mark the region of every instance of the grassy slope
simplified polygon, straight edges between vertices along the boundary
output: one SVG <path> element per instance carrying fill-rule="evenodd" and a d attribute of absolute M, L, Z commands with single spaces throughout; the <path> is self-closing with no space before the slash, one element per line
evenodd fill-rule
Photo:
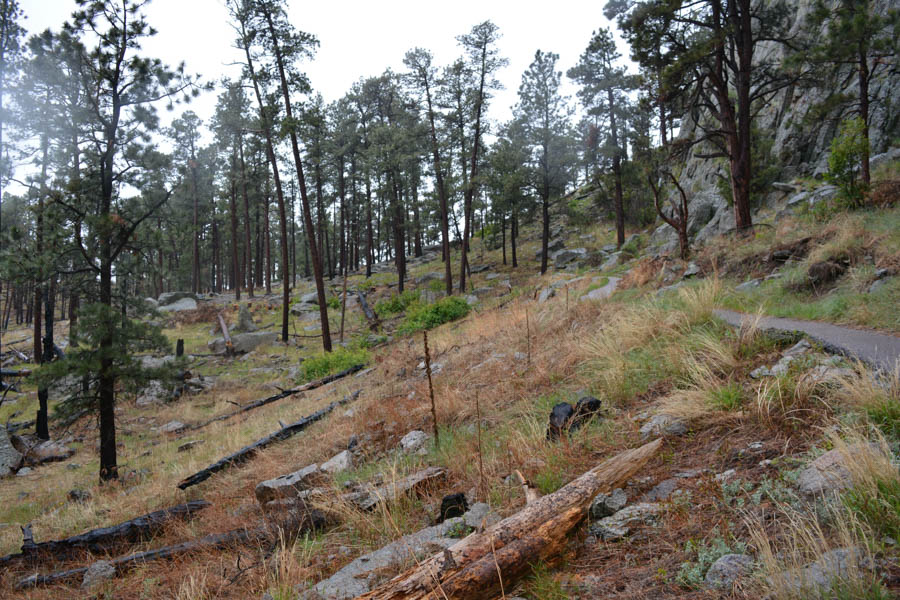
<path fill-rule="evenodd" d="M 821 427 L 840 425 L 844 433 L 896 411 L 898 387 L 882 394 L 866 386 L 866 375 L 846 387 L 856 393 L 807 385 L 799 369 L 777 382 L 750 380 L 748 372 L 759 365 L 774 363 L 785 343 L 750 332 L 738 334 L 710 317 L 714 305 L 818 318 L 898 331 L 897 315 L 888 306 L 897 286 L 887 288 L 887 300 L 858 293 L 872 267 L 860 261 L 827 296 L 788 292 L 782 282 L 797 277 L 789 272 L 748 296 L 730 291 L 738 277 L 696 283 L 656 299 L 657 271 L 641 262 L 628 282 L 632 287 L 603 303 L 576 302 L 577 297 L 597 284 L 588 277 L 563 288 L 545 305 L 531 299 L 547 281 L 567 281 L 577 274 L 535 275 L 536 236 L 526 231 L 518 271 L 501 265 L 499 251 L 486 251 L 476 240 L 474 263 L 488 262 L 510 277 L 512 292 L 507 294 L 483 273 L 474 276 L 473 287 L 494 286 L 495 291 L 465 318 L 434 330 L 429 337 L 432 355 L 444 368 L 434 379 L 442 443 L 423 456 L 398 456 L 392 449 L 410 428 L 431 429 L 427 382 L 415 369 L 424 356 L 418 335 L 372 350 L 375 372 L 267 406 L 240 417 L 178 438 L 151 429 L 170 420 L 199 421 L 270 393 L 272 381 L 288 386 L 287 369 L 318 353 L 315 339 L 301 338 L 302 347 L 275 344 L 233 361 L 207 357 L 197 371 L 219 377 L 215 389 L 162 407 L 137 408 L 128 398 L 119 403 L 122 485 L 97 487 L 96 428 L 89 419 L 75 425 L 70 433 L 83 439 L 70 462 L 43 466 L 30 476 L 5 480 L 0 488 L 0 523 L 32 523 L 38 541 L 68 535 L 200 496 L 216 504 L 192 523 L 174 525 L 146 548 L 258 522 L 260 516 L 252 491 L 257 482 L 326 459 L 345 447 L 351 434 L 360 434 L 368 460 L 335 481 L 401 476 L 427 464 L 446 466 L 448 480 L 421 498 L 404 500 L 368 515 L 348 510 L 340 528 L 286 545 L 264 560 L 254 548 L 242 548 L 141 567 L 99 589 L 101 596 L 160 598 L 243 598 L 267 592 L 285 599 L 294 585 L 317 581 L 358 555 L 428 524 L 443 493 L 471 490 L 506 515 L 516 511 L 523 502 L 519 488 L 504 481 L 517 468 L 548 494 L 620 448 L 639 444 L 642 413 L 664 411 L 689 420 L 690 435 L 668 439 L 663 453 L 626 489 L 632 500 L 680 470 L 709 469 L 678 484 L 683 493 L 667 504 L 661 528 L 640 527 L 621 543 L 586 543 L 583 530 L 559 565 L 538 568 L 520 591 L 531 598 L 571 597 L 579 593 L 626 598 L 717 597 L 696 584 L 714 555 L 749 544 L 763 557 L 766 542 L 796 535 L 792 480 L 803 461 L 840 441 L 823 437 Z M 876 260 L 895 260 L 900 247 L 897 208 L 834 220 L 831 234 L 808 217 L 787 219 L 739 248 L 738 261 L 788 239 L 818 234 L 817 249 L 835 241 L 851 247 L 860 230 L 872 239 Z M 174 487 L 181 478 L 270 431 L 358 388 L 364 392 L 351 417 L 340 411 L 296 439 L 272 447 L 244 468 L 230 470 L 182 493 Z M 544 441 L 546 415 L 556 401 L 574 401 L 586 391 L 604 400 L 605 416 L 556 445 Z M 185 339 L 188 352 L 204 352 L 211 322 L 177 325 L 165 333 Z M 593 226 L 588 243 L 572 230 L 568 246 L 598 248 L 614 239 L 607 225 Z M 0 553 L 14 551 L 21 542 L 18 526 L 0 528 Z M 279 311 L 257 298 L 253 309 L 262 325 L 276 323 Z M 860 533 L 823 529 L 823 545 L 859 539 Z M 78 597 L 75 587 L 32 591 L 33 598 Z M 94 499 L 84 504 L 67 503 L 64 494 L 74 487 L 90 490 Z M 390 276 L 378 274 L 372 302 L 390 297 Z M 0 410 L 4 419 L 13 410 L 31 414 L 36 400 L 30 396 Z M 347 323 L 356 341 L 368 334 L 357 309 Z M 761 590 L 754 579 L 736 596 L 758 598 Z M 205 442 L 188 452 L 177 452 L 178 445 L 197 438 Z M 722 485 L 712 475 L 735 468 L 735 477 Z M 413 268 L 413 276 L 440 269 L 440 262 Z M 879 544 L 879 530 L 861 528 L 863 538 Z M 0 574 L 5 591 L 22 571 Z M 481 440 L 473 424 L 478 411 L 482 417 Z M 698 258 L 714 257 L 720 249 L 714 245 Z M 836 310 L 837 302 L 866 309 Z M 879 496 L 860 483 L 866 498 Z"/>

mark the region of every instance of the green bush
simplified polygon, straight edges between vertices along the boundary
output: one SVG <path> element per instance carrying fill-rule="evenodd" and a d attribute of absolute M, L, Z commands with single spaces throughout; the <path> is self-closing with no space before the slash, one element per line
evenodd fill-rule
<path fill-rule="evenodd" d="M 369 352 L 363 348 L 354 349 L 338 347 L 330 353 L 324 353 L 308 358 L 301 363 L 301 378 L 305 381 L 321 378 L 344 370 L 356 365 L 365 364 L 370 360 Z"/>
<path fill-rule="evenodd" d="M 418 294 L 412 290 L 406 290 L 401 294 L 393 294 L 390 299 L 378 301 L 375 306 L 375 311 L 380 317 L 384 317 L 396 314 L 401 313 L 418 300 Z"/>
<path fill-rule="evenodd" d="M 900 535 L 900 480 L 895 479 L 878 479 L 875 484 L 875 489 L 862 488 L 852 488 L 842 496 L 844 504 L 859 517 L 861 521 L 869 525 L 879 538 L 887 536 L 897 539 Z"/>
<path fill-rule="evenodd" d="M 404 322 L 398 329 L 399 333 L 410 333 L 425 329 L 431 329 L 445 323 L 461 318 L 468 314 L 470 307 L 464 299 L 456 296 L 443 298 L 432 304 L 427 305 L 415 304 L 411 305 Z"/>
<path fill-rule="evenodd" d="M 329 308 L 334 309 L 339 309 L 341 305 L 341 302 L 339 298 L 335 296 L 332 296 L 327 299 L 326 304 Z"/>
<path fill-rule="evenodd" d="M 868 150 L 868 141 L 864 134 L 864 121 L 858 117 L 843 123 L 838 134 L 831 142 L 830 153 L 828 160 L 828 171 L 825 176 L 826 181 L 840 187 L 841 198 L 853 206 L 862 206 L 865 189 L 857 180 L 861 165 L 862 158 Z"/>

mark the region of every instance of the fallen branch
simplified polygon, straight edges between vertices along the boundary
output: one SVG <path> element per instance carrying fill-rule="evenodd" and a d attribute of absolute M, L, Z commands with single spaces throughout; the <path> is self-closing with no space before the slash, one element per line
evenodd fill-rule
<path fill-rule="evenodd" d="M 519 470 L 515 470 L 515 474 L 521 485 L 526 501 L 526 505 L 529 505 L 541 498 L 541 494 L 539 490 L 532 485 L 530 481 L 527 480 Z"/>
<path fill-rule="evenodd" d="M 190 427 L 191 430 L 199 429 L 215 422 L 226 420 L 232 417 L 293 395 L 318 388 L 355 373 L 363 369 L 364 365 L 355 365 L 343 371 L 303 385 L 294 389 L 284 390 L 275 395 L 255 401 L 236 410 L 213 418 L 204 422 Z"/>
<path fill-rule="evenodd" d="M 359 391 L 339 401 L 332 402 L 327 406 L 296 422 L 288 425 L 273 433 L 223 458 L 206 468 L 182 480 L 177 487 L 183 490 L 204 481 L 217 472 L 224 470 L 232 466 L 240 465 L 250 459 L 260 450 L 268 446 L 289 438 L 301 432 L 307 427 L 327 415 L 336 407 L 341 406 L 358 397 Z"/>
<path fill-rule="evenodd" d="M 191 518 L 193 514 L 211 505 L 208 501 L 198 500 L 142 515 L 143 516 L 108 527 L 94 529 L 82 534 L 59 540 L 54 540 L 38 543 L 33 542 L 30 525 L 23 528 L 24 541 L 20 553 L 0 557 L 0 565 L 15 561 L 33 561 L 51 556 L 55 559 L 63 559 L 78 551 L 88 551 L 92 553 L 104 553 L 117 544 L 138 542 L 148 539 L 170 521 L 180 518 Z"/>
<path fill-rule="evenodd" d="M 623 452 L 589 471 L 556 492 L 536 500 L 518 512 L 483 532 L 470 535 L 444 551 L 434 555 L 368 593 L 359 596 L 357 600 L 406 600 L 432 598 L 464 598 L 468 600 L 491 599 L 514 586 L 517 580 L 529 572 L 533 564 L 556 555 L 564 548 L 567 536 L 585 516 L 592 500 L 600 492 L 618 487 L 645 465 L 661 446 L 661 439 L 640 447 Z"/>
<path fill-rule="evenodd" d="M 380 325 L 379 320 L 375 312 L 367 303 L 365 294 L 361 290 L 357 290 L 357 295 L 359 303 L 368 322 L 371 331 L 376 331 Z"/>
<path fill-rule="evenodd" d="M 212 534 L 198 539 L 156 549 L 115 558 L 108 561 L 119 573 L 130 567 L 161 559 L 173 558 L 186 554 L 204 550 L 214 550 L 240 544 L 267 542 L 273 543 L 282 538 L 293 538 L 296 534 L 324 526 L 327 522 L 326 516 L 316 510 L 303 513 L 291 513 L 288 519 L 272 526 L 265 526 L 249 530 L 244 528 L 217 534 Z M 55 584 L 83 576 L 89 567 L 82 567 L 53 573 L 45 575 L 34 574 L 19 581 L 15 587 L 20 590 L 44 585 Z M 282 531 L 290 535 L 281 535 Z"/>

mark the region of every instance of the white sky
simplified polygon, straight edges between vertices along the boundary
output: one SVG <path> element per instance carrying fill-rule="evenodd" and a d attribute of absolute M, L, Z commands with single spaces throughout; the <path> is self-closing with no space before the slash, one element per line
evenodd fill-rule
<path fill-rule="evenodd" d="M 487 116 L 498 121 L 509 119 L 521 77 L 538 48 L 559 54 L 558 69 L 564 72 L 575 64 L 590 39 L 593 30 L 610 25 L 602 14 L 603 1 L 565 0 L 554 1 L 458 0 L 427 2 L 408 0 L 349 0 L 317 3 L 288 0 L 290 21 L 296 28 L 315 34 L 321 43 L 314 60 L 303 65 L 314 88 L 329 102 L 341 98 L 360 77 L 378 75 L 388 67 L 403 72 L 402 58 L 407 50 L 418 45 L 434 52 L 436 65 L 445 66 L 462 53 L 454 36 L 468 32 L 474 24 L 490 19 L 499 26 L 501 54 L 510 60 L 498 77 L 506 89 L 497 94 Z M 228 65 L 241 57 L 232 46 L 233 37 L 223 0 L 153 0 L 146 9 L 148 21 L 159 33 L 144 43 L 145 54 L 160 58 L 172 65 L 185 61 L 188 72 L 200 74 L 206 81 L 216 81 L 225 75 L 235 78 L 240 68 Z M 30 35 L 51 28 L 57 30 L 75 8 L 73 0 L 19 0 L 26 17 L 24 25 Z M 206 93 L 188 106 L 205 120 L 212 117 L 218 91 Z M 574 100 L 575 89 L 563 75 L 564 92 Z M 175 117 L 185 108 L 176 106 Z M 626 55 L 625 46 L 620 44 L 620 51 Z"/>

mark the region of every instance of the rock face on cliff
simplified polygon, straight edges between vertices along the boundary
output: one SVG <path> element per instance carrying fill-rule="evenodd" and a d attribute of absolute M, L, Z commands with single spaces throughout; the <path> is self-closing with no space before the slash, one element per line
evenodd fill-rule
<path fill-rule="evenodd" d="M 777 181 L 788 182 L 801 177 L 822 178 L 826 171 L 830 145 L 844 119 L 854 116 L 852 103 L 848 102 L 823 116 L 812 116 L 824 103 L 840 94 L 850 98 L 858 97 L 859 85 L 851 65 L 836 71 L 815 86 L 791 85 L 780 91 L 757 115 L 754 125 L 770 148 L 764 166 L 774 165 L 778 170 Z M 701 243 L 713 236 L 733 230 L 735 223 L 730 198 L 724 198 L 718 188 L 720 179 L 728 180 L 728 168 L 725 159 L 705 159 L 694 156 L 689 159 L 680 175 L 681 186 L 689 193 L 690 234 L 695 243 Z M 874 100 L 870 108 L 870 155 L 875 169 L 880 159 L 887 160 L 900 155 L 900 149 L 890 147 L 900 136 L 900 73 L 882 67 L 870 83 L 870 92 Z M 834 196 L 836 190 L 827 186 L 815 193 L 807 192 L 795 185 L 775 183 L 757 201 L 754 211 L 764 206 L 776 210 L 793 209 L 803 204 L 811 205 Z M 662 252 L 674 252 L 677 248 L 677 236 L 672 228 L 663 223 L 653 234 L 651 243 Z M 793 33 L 801 29 L 813 4 L 812 0 L 787 0 L 793 7 Z M 699 135 L 699 126 L 689 115 L 682 120 L 678 138 L 685 141 Z M 755 56 L 768 58 L 783 51 L 780 45 L 768 42 L 757 45 Z M 875 11 L 886 12 L 893 4 L 893 0 L 873 0 Z"/>

